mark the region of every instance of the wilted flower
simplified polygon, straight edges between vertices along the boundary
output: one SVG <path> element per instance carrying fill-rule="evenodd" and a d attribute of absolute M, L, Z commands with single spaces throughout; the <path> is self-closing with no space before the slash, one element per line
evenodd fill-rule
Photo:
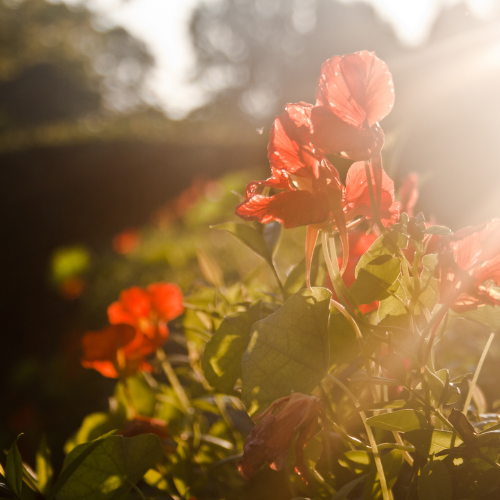
<path fill-rule="evenodd" d="M 275 470 L 281 470 L 286 460 L 291 444 L 296 437 L 295 454 L 295 469 L 307 482 L 307 471 L 303 459 L 303 452 L 305 447 L 318 431 L 318 418 L 324 419 L 324 407 L 320 398 L 298 393 L 294 393 L 289 396 L 277 400 L 262 413 L 253 418 L 258 422 L 246 440 L 244 446 L 244 453 L 238 464 L 238 470 L 245 479 L 252 477 L 265 462 L 269 462 L 271 468 Z"/>
<path fill-rule="evenodd" d="M 495 219 L 476 227 L 466 228 L 456 233 L 442 242 L 439 254 L 439 284 L 442 301 L 453 300 L 452 309 L 456 311 L 463 311 L 474 309 L 483 304 L 500 305 L 500 294 L 491 286 L 492 282 L 500 286 L 500 220 Z"/>

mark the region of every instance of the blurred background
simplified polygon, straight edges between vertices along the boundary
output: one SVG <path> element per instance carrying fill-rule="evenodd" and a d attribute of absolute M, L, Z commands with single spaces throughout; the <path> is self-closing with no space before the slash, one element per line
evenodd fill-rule
<path fill-rule="evenodd" d="M 3 403 L 0 407 L 0 443 L 5 449 L 19 432 L 26 432 L 23 442 L 29 458 L 42 432 L 48 432 L 50 445 L 57 451 L 87 413 L 105 407 L 112 382 L 79 367 L 79 340 L 84 331 L 105 327 L 106 309 L 123 288 L 163 280 L 177 281 L 186 292 L 201 275 L 197 263 L 208 255 L 224 262 L 223 272 L 249 273 L 256 262 L 235 244 L 207 226 L 230 219 L 238 199 L 231 191 L 243 192 L 246 181 L 268 175 L 266 148 L 271 122 L 287 102 L 313 101 L 321 62 L 333 55 L 372 49 L 388 64 L 395 81 L 396 102 L 394 110 L 382 123 L 386 136 L 384 165 L 398 187 L 409 172 L 419 173 L 420 195 L 417 210 L 454 229 L 500 215 L 500 4 L 493 0 L 88 0 L 0 0 L 0 160 L 3 178 L 0 186 L 2 299 L 0 365 Z M 349 164 L 335 160 L 336 165 L 344 174 Z"/>

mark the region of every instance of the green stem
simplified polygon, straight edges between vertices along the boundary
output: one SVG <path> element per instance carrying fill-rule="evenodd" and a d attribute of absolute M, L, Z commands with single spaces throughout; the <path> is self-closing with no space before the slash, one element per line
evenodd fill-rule
<path fill-rule="evenodd" d="M 463 413 L 467 416 L 469 406 L 470 404 L 475 387 L 485 359 L 496 333 L 491 333 L 487 342 L 484 348 L 477 367 L 474 374 L 473 378 L 469 387 L 469 390 L 465 402 L 464 401 Z"/>
<path fill-rule="evenodd" d="M 359 413 L 365 428 L 373 454 L 375 463 L 379 477 L 383 500 L 391 500 L 391 495 L 389 491 L 382 463 L 377 444 L 370 426 L 366 422 L 366 414 L 361 410 Z M 360 405 L 353 393 L 339 380 L 331 375 L 327 375 L 331 380 L 341 388 L 353 403 L 357 409 Z"/>
<path fill-rule="evenodd" d="M 386 229 L 381 222 L 379 210 L 379 206 L 375 199 L 375 196 L 373 188 L 371 171 L 370 170 L 370 162 L 365 160 L 365 169 L 368 187 L 370 199 L 371 204 L 374 217 L 373 217 L 382 234 L 386 233 Z"/>
<path fill-rule="evenodd" d="M 159 361 L 165 374 L 176 394 L 183 408 L 186 413 L 191 414 L 192 412 L 192 407 L 188 397 L 173 368 L 169 362 L 167 358 L 166 354 L 163 348 L 158 348 L 156 352 Z"/>
<path fill-rule="evenodd" d="M 286 297 L 284 288 L 282 283 L 280 279 L 274 264 L 272 261 L 271 266 L 272 270 L 280 289 L 282 295 L 284 300 L 285 300 Z"/>
<path fill-rule="evenodd" d="M 146 498 L 144 495 L 136 485 L 128 479 L 126 478 L 125 480 L 133 490 L 137 493 L 141 500 L 146 500 Z"/>

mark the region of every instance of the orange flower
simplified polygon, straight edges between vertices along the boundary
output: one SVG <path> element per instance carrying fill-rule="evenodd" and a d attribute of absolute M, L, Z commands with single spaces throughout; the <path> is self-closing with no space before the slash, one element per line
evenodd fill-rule
<path fill-rule="evenodd" d="M 127 324 L 136 328 L 145 338 L 141 340 L 142 344 L 149 342 L 152 347 L 152 351 L 164 343 L 168 336 L 168 328 L 167 323 L 182 314 L 184 310 L 182 293 L 177 285 L 170 283 L 153 283 L 146 288 L 132 287 L 121 292 L 119 301 L 112 303 L 108 308 L 108 319 L 111 324 Z"/>
<path fill-rule="evenodd" d="M 118 254 L 125 255 L 133 252 L 139 246 L 140 242 L 140 234 L 138 230 L 134 229 L 128 229 L 115 236 L 112 241 L 113 248 Z"/>
<path fill-rule="evenodd" d="M 246 440 L 244 446 L 244 453 L 238 464 L 238 469 L 243 478 L 248 479 L 253 476 L 264 462 L 269 462 L 272 469 L 281 470 L 286 460 L 292 442 L 296 436 L 295 455 L 296 460 L 295 469 L 307 483 L 307 470 L 303 460 L 303 452 L 305 447 L 318 431 L 318 417 L 325 418 L 323 404 L 320 398 L 297 393 L 293 393 L 289 396 L 278 399 L 266 410 L 254 418 L 258 423 Z"/>
<path fill-rule="evenodd" d="M 500 294 L 490 286 L 492 282 L 500 286 L 500 219 L 494 219 L 477 227 L 466 228 L 443 240 L 440 250 L 438 267 L 440 292 L 442 301 L 450 300 L 458 293 L 453 302 L 452 309 L 458 312 L 474 309 L 483 304 L 500 305 Z"/>
<path fill-rule="evenodd" d="M 82 344 L 84 355 L 81 361 L 82 365 L 86 368 L 92 368 L 96 370 L 106 377 L 113 378 L 117 378 L 120 376 L 129 376 L 135 374 L 138 370 L 151 371 L 152 369 L 151 365 L 144 361 L 144 356 L 152 352 L 151 347 L 137 342 L 136 330 L 129 325 L 123 324 L 119 324 L 110 326 L 100 331 L 92 331 L 85 334 L 82 339 Z"/>

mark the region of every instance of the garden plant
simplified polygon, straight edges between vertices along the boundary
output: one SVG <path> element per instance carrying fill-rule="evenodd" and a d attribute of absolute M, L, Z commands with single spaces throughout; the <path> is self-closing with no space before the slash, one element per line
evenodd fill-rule
<path fill-rule="evenodd" d="M 14 442 L 1 465 L 0 497 L 21 499 L 96 500 L 128 498 L 202 499 L 405 499 L 409 500 L 500 499 L 500 416 L 486 411 L 488 404 L 477 382 L 500 321 L 500 219 L 457 231 L 427 222 L 422 213 L 414 214 L 418 186 L 413 174 L 402 184 L 397 201 L 393 182 L 382 166 L 384 134 L 379 124 L 391 111 L 396 100 L 391 72 L 373 52 L 363 51 L 328 59 L 322 65 L 314 105 L 303 102 L 288 104 L 272 125 L 267 149 L 271 173 L 269 179 L 249 182 L 235 212 L 239 219 L 213 226 L 212 231 L 229 233 L 262 259 L 268 279 L 263 283 L 258 272 L 223 274 L 218 260 L 200 249 L 198 259 L 203 284 L 188 286 L 160 281 L 124 289 L 107 308 L 108 324 L 83 335 L 81 365 L 117 382 L 106 412 L 90 413 L 64 447 L 67 454 L 62 470 L 53 471 L 47 442 L 43 438 L 34 464 L 25 464 Z M 460 352 L 455 332 L 469 329 L 480 336 L 481 349 L 471 371 L 451 372 L 441 360 L 457 360 Z M 286 231 L 305 226 L 302 256 L 283 273 L 278 263 L 287 253 Z M 349 165 L 344 180 L 332 163 L 337 157 Z M 456 361 L 453 371 L 466 365 Z"/>

